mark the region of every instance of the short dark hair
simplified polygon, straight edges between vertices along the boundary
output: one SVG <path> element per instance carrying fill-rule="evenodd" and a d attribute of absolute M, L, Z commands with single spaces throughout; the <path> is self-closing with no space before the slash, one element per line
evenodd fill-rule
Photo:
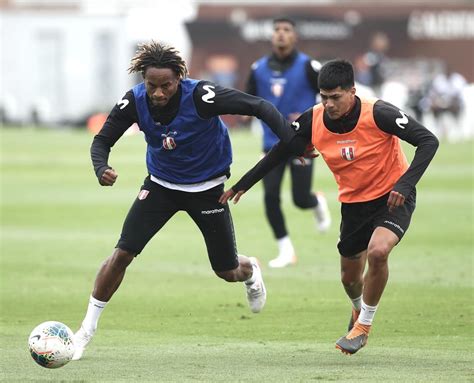
<path fill-rule="evenodd" d="M 341 59 L 336 59 L 326 62 L 321 68 L 319 72 L 318 79 L 318 84 L 320 89 L 331 90 L 340 87 L 347 90 L 354 87 L 354 71 L 351 62 Z"/>
<path fill-rule="evenodd" d="M 138 49 L 135 55 L 131 60 L 131 64 L 127 71 L 131 73 L 141 72 L 143 76 L 147 68 L 151 67 L 160 68 L 170 68 L 178 77 L 183 78 L 187 77 L 188 72 L 186 64 L 179 54 L 179 52 L 174 48 L 152 40 L 148 43 L 139 44 Z"/>
<path fill-rule="evenodd" d="M 296 26 L 295 20 L 292 18 L 287 16 L 281 15 L 283 16 L 279 16 L 273 19 L 273 24 L 275 25 L 276 23 L 285 22 L 289 23 L 290 24 L 294 27 Z"/>

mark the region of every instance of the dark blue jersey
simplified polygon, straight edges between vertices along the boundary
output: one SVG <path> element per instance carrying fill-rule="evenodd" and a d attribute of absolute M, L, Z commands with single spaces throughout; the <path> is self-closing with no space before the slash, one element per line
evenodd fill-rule
<path fill-rule="evenodd" d="M 171 122 L 167 124 L 155 123 L 150 112 L 146 97 L 146 90 L 143 82 L 133 88 L 140 129 L 144 132 L 147 144 L 147 151 L 146 160 L 148 172 L 156 177 L 172 183 L 181 184 L 191 184 L 205 181 L 224 174 L 232 162 L 232 151 L 227 129 L 221 119 L 217 116 L 206 119 L 200 117 L 197 113 L 193 98 L 193 92 L 199 81 L 191 79 L 183 79 L 181 83 L 181 96 L 178 113 Z"/>
<path fill-rule="evenodd" d="M 290 120 L 293 113 L 300 114 L 315 104 L 316 92 L 306 76 L 307 68 L 307 64 L 311 59 L 306 55 L 298 51 L 291 66 L 282 71 L 273 70 L 269 65 L 269 56 L 263 57 L 254 64 L 253 75 L 255 80 L 256 90 L 255 95 L 263 98 L 271 102 L 280 112 L 286 118 Z M 266 124 L 262 122 L 263 130 L 263 149 L 267 151 L 280 140 L 278 138 Z"/>

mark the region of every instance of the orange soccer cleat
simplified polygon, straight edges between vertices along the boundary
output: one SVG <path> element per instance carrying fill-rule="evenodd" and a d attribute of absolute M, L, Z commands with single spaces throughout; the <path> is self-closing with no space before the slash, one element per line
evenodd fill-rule
<path fill-rule="evenodd" d="M 354 354 L 367 344 L 368 337 L 371 327 L 370 325 L 363 325 L 356 321 L 351 331 L 347 335 L 340 338 L 336 343 L 336 348 L 340 350 L 344 353 L 350 355 Z"/>

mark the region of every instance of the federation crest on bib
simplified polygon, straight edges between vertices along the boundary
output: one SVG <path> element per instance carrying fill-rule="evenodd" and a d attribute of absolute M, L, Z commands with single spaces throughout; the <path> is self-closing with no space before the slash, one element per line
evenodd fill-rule
<path fill-rule="evenodd" d="M 175 141 L 174 138 L 178 133 L 177 131 L 168 131 L 170 132 L 161 134 L 162 139 L 163 137 L 162 143 L 162 147 L 166 150 L 174 150 L 176 147 L 177 146 Z"/>
<path fill-rule="evenodd" d="M 344 147 L 342 148 L 341 149 L 341 157 L 346 160 L 349 161 L 351 161 L 355 159 L 355 148 L 353 147 Z"/>
<path fill-rule="evenodd" d="M 271 90 L 274 96 L 277 97 L 281 97 L 283 93 L 283 84 L 280 83 L 276 83 L 271 86 Z"/>
<path fill-rule="evenodd" d="M 270 79 L 270 89 L 273 96 L 279 98 L 283 95 L 285 86 L 288 80 L 282 77 L 274 77 Z"/>
<path fill-rule="evenodd" d="M 170 136 L 166 137 L 165 137 L 162 142 L 162 145 L 165 150 L 172 150 L 176 148 L 176 143 L 173 137 L 168 137 Z"/>

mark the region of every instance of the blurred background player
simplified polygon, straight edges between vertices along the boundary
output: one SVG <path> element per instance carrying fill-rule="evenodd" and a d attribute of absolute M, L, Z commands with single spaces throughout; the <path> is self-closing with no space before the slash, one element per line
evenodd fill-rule
<path fill-rule="evenodd" d="M 313 105 L 319 92 L 318 83 L 318 72 L 321 64 L 296 49 L 297 35 L 295 28 L 295 23 L 291 18 L 280 17 L 273 20 L 272 49 L 272 54 L 256 61 L 252 66 L 251 72 L 247 82 L 246 92 L 263 98 L 273 103 L 282 114 L 290 121 L 296 120 L 305 110 Z M 313 159 L 305 159 L 305 165 L 293 157 L 286 162 L 280 164 L 265 176 L 263 180 L 264 188 L 264 200 L 266 216 L 278 244 L 279 252 L 277 257 L 269 262 L 270 267 L 279 268 L 294 264 L 297 260 L 294 247 L 290 238 L 281 206 L 281 185 L 286 167 L 290 169 L 292 188 L 292 198 L 296 206 L 302 209 L 313 209 L 317 222 L 317 227 L 320 232 L 325 232 L 330 228 L 331 220 L 327 203 L 323 193 L 312 193 Z M 263 150 L 265 154 L 278 142 L 278 138 L 267 124 L 262 121 L 263 133 Z"/>
<path fill-rule="evenodd" d="M 219 199 L 225 204 L 230 198 L 237 202 L 243 193 L 275 166 L 284 161 L 291 155 L 304 155 L 310 142 L 321 154 L 337 181 L 341 206 L 341 220 L 339 241 L 337 246 L 340 254 L 341 280 L 345 290 L 352 303 L 352 312 L 349 324 L 349 333 L 336 341 L 336 347 L 346 354 L 354 354 L 366 345 L 376 310 L 388 280 L 388 257 L 392 250 L 401 240 L 408 229 L 416 204 L 416 185 L 429 165 L 439 145 L 437 138 L 425 127 L 392 104 L 374 98 L 366 99 L 357 97 L 354 85 L 354 71 L 350 62 L 343 60 L 332 60 L 320 69 L 319 84 L 322 102 L 304 112 L 292 126 L 298 131 L 296 137 L 288 144 L 280 142 L 253 168 Z M 417 147 L 414 158 L 409 165 L 401 146 L 400 138 Z"/>
<path fill-rule="evenodd" d="M 141 73 L 144 81 L 134 87 L 115 105 L 101 130 L 94 138 L 91 148 L 91 156 L 96 175 L 101 186 L 113 186 L 117 179 L 117 173 L 109 164 L 109 152 L 116 142 L 133 123 L 137 123 L 144 134 L 147 144 L 146 164 L 149 173 L 124 222 L 120 238 L 111 256 L 106 259 L 98 272 L 86 315 L 75 337 L 76 350 L 73 360 L 80 359 L 86 347 L 95 333 L 102 310 L 118 288 L 130 263 L 141 252 L 152 237 L 179 211 L 186 211 L 199 228 L 204 238 L 210 263 L 216 275 L 228 282 L 244 282 L 251 311 L 255 313 L 260 312 L 265 304 L 266 292 L 260 269 L 255 258 L 250 258 L 237 254 L 232 218 L 228 206 L 222 206 L 218 200 L 223 191 L 224 182 L 229 178 L 232 159 L 232 151 L 227 129 L 218 116 L 222 114 L 250 115 L 260 118 L 273 128 L 285 142 L 293 135 L 288 122 L 271 103 L 236 90 L 219 86 L 207 81 L 188 79 L 186 64 L 175 49 L 153 41 L 148 44 L 142 44 L 131 62 L 130 73 Z"/>
<path fill-rule="evenodd" d="M 460 119 L 464 109 L 464 92 L 467 85 L 466 79 L 459 73 L 446 66 L 444 70 L 435 76 L 428 91 L 427 97 L 427 103 L 433 114 L 435 122 L 435 129 L 439 137 L 449 141 L 453 141 L 462 135 L 462 131 Z"/>
<path fill-rule="evenodd" d="M 363 55 L 363 59 L 367 68 L 367 76 L 364 81 L 360 78 L 356 78 L 356 80 L 361 81 L 362 84 L 371 87 L 377 97 L 380 97 L 382 93 L 382 87 L 386 79 L 386 69 L 385 67 L 387 59 L 386 54 L 390 47 L 390 41 L 388 37 L 384 32 L 378 31 L 371 38 L 369 50 Z M 356 66 L 358 66 L 356 61 Z"/>

